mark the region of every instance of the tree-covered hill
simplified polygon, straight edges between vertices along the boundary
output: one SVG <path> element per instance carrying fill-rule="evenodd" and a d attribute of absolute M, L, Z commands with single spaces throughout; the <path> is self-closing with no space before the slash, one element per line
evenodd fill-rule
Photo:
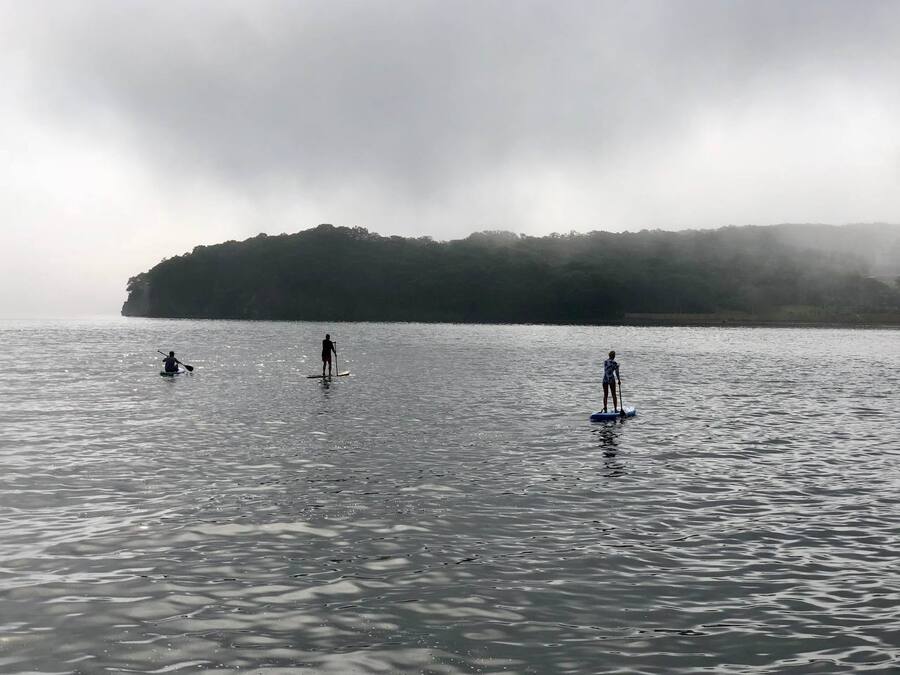
<path fill-rule="evenodd" d="M 482 232 L 451 242 L 380 236 L 364 229 L 324 225 L 294 234 L 258 237 L 195 248 L 191 253 L 168 259 L 129 280 L 124 316 L 260 319 L 558 323 L 604 323 L 657 315 L 731 316 L 765 320 L 851 321 L 873 316 L 900 322 L 900 281 L 890 275 L 900 275 L 900 228 L 889 226 L 817 226 L 729 227 L 708 231 L 616 233 L 603 232 L 533 237 L 504 232 Z"/>

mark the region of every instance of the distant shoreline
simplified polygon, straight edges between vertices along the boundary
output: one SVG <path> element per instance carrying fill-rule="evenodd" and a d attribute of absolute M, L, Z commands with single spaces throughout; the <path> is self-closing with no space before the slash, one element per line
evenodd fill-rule
<path fill-rule="evenodd" d="M 817 321 L 805 321 L 793 319 L 777 319 L 754 316 L 741 317 L 718 315 L 667 314 L 663 315 L 639 314 L 631 314 L 611 321 L 585 323 L 511 322 L 463 321 L 431 321 L 424 319 L 402 320 L 359 320 L 331 317 L 299 319 L 218 317 L 177 317 L 124 315 L 124 318 L 149 319 L 167 321 L 195 320 L 200 321 L 232 321 L 288 323 L 292 322 L 305 323 L 414 324 L 490 326 L 546 326 L 611 327 L 620 326 L 639 327 L 756 328 L 787 328 L 832 329 L 836 328 L 855 329 L 900 329 L 900 315 L 878 318 L 868 317 L 852 320 L 833 319 Z"/>
<path fill-rule="evenodd" d="M 852 318 L 834 317 L 811 319 L 771 317 L 749 315 L 743 316 L 728 314 L 626 314 L 621 325 L 640 326 L 705 327 L 770 327 L 793 328 L 862 328 L 881 329 L 900 328 L 900 315 L 861 315 Z"/>

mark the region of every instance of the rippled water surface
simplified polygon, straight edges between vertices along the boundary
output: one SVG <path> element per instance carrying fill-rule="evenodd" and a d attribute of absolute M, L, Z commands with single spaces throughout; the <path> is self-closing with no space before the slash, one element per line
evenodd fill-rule
<path fill-rule="evenodd" d="M 89 322 L 0 322 L 0 460 L 0 671 L 68 673 L 268 670 L 319 673 L 692 673 L 775 673 L 900 672 L 900 333 L 893 331 L 259 323 L 112 319 Z M 599 366 L 610 347 L 619 352 L 626 403 L 637 406 L 637 418 L 593 425 L 587 416 L 599 406 Z M 304 377 L 319 370 L 320 342 L 326 329 L 337 339 L 340 367 L 354 374 L 329 383 Z M 173 380 L 159 377 L 158 349 L 174 349 L 196 372 Z"/>

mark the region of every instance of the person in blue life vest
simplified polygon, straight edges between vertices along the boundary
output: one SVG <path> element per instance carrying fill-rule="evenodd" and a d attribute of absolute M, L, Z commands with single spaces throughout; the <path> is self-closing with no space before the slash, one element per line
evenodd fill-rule
<path fill-rule="evenodd" d="M 334 342 L 330 338 L 330 334 L 326 334 L 322 344 L 322 352 L 323 370 L 322 377 L 325 378 L 325 369 L 327 363 L 328 373 L 329 378 L 332 373 L 332 353 L 336 354 L 336 347 Z"/>
<path fill-rule="evenodd" d="M 602 382 L 603 390 L 603 408 L 602 412 L 607 412 L 607 408 L 609 392 L 611 387 L 614 408 L 614 412 L 618 412 L 618 401 L 616 383 L 620 383 L 619 366 L 615 359 L 616 353 L 614 350 L 609 352 L 609 358 L 604 361 L 603 368 L 603 378 Z"/>
<path fill-rule="evenodd" d="M 164 372 L 169 373 L 173 373 L 178 372 L 178 367 L 179 361 L 175 357 L 174 351 L 170 351 L 168 357 L 163 359 L 164 367 Z"/>

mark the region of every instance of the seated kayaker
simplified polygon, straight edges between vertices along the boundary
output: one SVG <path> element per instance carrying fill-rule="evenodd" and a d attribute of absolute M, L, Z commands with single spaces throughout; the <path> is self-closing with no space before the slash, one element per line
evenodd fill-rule
<path fill-rule="evenodd" d="M 170 351 L 169 356 L 163 359 L 164 367 L 164 371 L 168 373 L 173 373 L 178 372 L 178 367 L 179 361 L 175 357 L 174 351 Z"/>

